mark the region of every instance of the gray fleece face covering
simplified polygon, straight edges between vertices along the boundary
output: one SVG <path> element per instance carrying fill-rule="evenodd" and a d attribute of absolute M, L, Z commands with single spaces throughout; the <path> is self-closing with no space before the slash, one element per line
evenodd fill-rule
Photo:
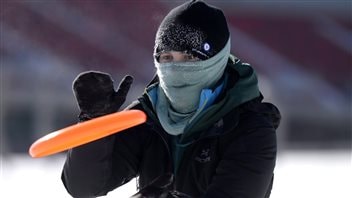
<path fill-rule="evenodd" d="M 223 49 L 218 54 L 213 57 L 203 61 L 187 62 L 181 62 L 159 63 L 155 60 L 155 65 L 157 69 L 157 73 L 160 80 L 160 85 L 171 105 L 178 113 L 189 113 L 195 111 L 199 102 L 199 97 L 202 89 L 211 87 L 221 78 L 227 63 L 230 53 L 230 39 Z"/>
<path fill-rule="evenodd" d="M 155 64 L 160 82 L 160 87 L 158 95 L 158 101 L 156 105 L 158 116 L 165 130 L 175 135 L 182 133 L 185 126 L 197 110 L 201 91 L 206 88 L 212 88 L 223 75 L 230 53 L 230 38 L 224 48 L 216 55 L 204 61 L 186 62 L 181 62 L 159 63 L 155 60 Z"/>

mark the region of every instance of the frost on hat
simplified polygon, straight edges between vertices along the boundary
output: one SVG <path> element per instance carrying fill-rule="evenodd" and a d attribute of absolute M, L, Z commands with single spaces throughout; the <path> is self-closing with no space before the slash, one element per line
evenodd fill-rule
<path fill-rule="evenodd" d="M 194 0 L 183 4 L 171 10 L 161 23 L 159 27 L 156 35 L 154 51 L 154 55 L 157 56 L 159 52 L 174 50 L 172 51 L 187 51 L 193 53 L 203 59 L 210 58 L 219 52 L 225 45 L 229 38 L 229 31 L 227 25 L 226 19 L 222 11 L 201 1 Z"/>

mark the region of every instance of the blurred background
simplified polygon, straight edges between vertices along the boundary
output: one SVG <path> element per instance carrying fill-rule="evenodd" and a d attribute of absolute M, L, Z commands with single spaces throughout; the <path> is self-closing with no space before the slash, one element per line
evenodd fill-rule
<path fill-rule="evenodd" d="M 124 75 L 129 74 L 134 76 L 135 80 L 126 105 L 143 93 L 145 85 L 150 81 L 155 72 L 152 55 L 155 34 L 159 24 L 169 10 L 186 1 L 149 0 L 0 0 L 0 63 L 1 67 L 0 146 L 0 197 L 69 197 L 60 182 L 61 169 L 64 162 L 64 153 L 41 159 L 31 159 L 27 153 L 29 146 L 38 138 L 53 131 L 76 123 L 78 110 L 71 88 L 73 79 L 81 72 L 89 70 L 97 70 L 110 73 L 117 84 Z M 261 89 L 266 101 L 276 104 L 282 112 L 282 122 L 277 132 L 279 153 L 277 163 L 276 176 L 272 197 L 276 198 L 301 197 L 351 197 L 352 175 L 351 146 L 352 98 L 352 4 L 350 0 L 312 0 L 234 1 L 228 0 L 208 2 L 222 9 L 227 17 L 232 38 L 232 53 L 244 61 L 252 64 L 258 74 Z M 135 182 L 130 183 L 111 193 L 116 197 L 129 197 L 135 190 Z"/>

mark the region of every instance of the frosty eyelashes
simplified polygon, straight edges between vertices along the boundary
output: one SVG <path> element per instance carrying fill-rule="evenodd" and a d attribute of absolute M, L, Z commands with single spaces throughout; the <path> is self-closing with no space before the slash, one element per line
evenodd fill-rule
<path fill-rule="evenodd" d="M 210 57 L 200 51 L 195 49 L 191 49 L 193 50 L 186 50 L 181 52 L 177 51 L 162 51 L 158 53 L 155 54 L 154 57 L 157 61 L 161 63 L 165 62 L 182 61 L 182 62 L 193 61 L 205 60 L 209 58 Z"/>

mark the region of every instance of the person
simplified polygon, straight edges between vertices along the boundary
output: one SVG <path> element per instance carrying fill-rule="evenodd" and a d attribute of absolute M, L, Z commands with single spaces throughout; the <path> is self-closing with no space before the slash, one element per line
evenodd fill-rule
<path fill-rule="evenodd" d="M 279 125 L 280 115 L 278 108 L 274 105 L 263 101 L 263 96 L 258 88 L 258 82 L 254 69 L 230 53 L 231 41 L 227 22 L 222 10 L 202 1 L 192 0 L 176 7 L 167 14 L 161 23 L 156 34 L 154 52 L 155 76 L 142 95 L 124 110 L 137 109 L 144 111 L 147 116 L 147 122 L 121 132 L 69 150 L 62 172 L 62 181 L 68 192 L 74 197 L 91 197 L 102 196 L 137 177 L 139 192 L 132 197 L 191 197 L 222 198 L 231 197 L 262 198 L 270 196 L 276 159 L 276 130 Z M 109 74 L 97 71 L 87 71 L 78 75 L 73 83 L 73 90 L 80 109 L 79 120 L 84 121 L 118 111 L 123 103 L 133 80 L 132 76 L 126 76 L 115 91 L 112 78 Z"/>

